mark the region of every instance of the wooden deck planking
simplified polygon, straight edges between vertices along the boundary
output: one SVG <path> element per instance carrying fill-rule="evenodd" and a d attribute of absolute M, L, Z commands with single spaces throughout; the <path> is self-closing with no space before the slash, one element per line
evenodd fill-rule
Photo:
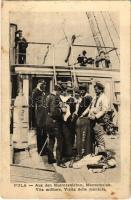
<path fill-rule="evenodd" d="M 38 169 L 28 168 L 20 166 L 11 166 L 11 172 L 10 170 L 11 176 L 11 182 L 40 182 L 46 183 L 47 182 L 57 183 L 60 182 L 65 182 L 63 176 L 55 172 L 42 170 Z"/>

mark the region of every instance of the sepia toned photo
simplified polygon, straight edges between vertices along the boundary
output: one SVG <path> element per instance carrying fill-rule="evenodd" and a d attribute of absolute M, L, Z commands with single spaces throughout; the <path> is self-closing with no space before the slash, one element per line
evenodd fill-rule
<path fill-rule="evenodd" d="M 104 9 L 96 10 L 87 10 L 65 11 L 56 9 L 56 11 L 33 11 L 27 12 L 27 10 L 21 12 L 17 10 L 10 9 L 7 22 L 8 32 L 8 64 L 9 68 L 8 75 L 8 97 L 9 113 L 8 118 L 9 132 L 7 145 L 8 151 L 8 157 L 9 183 L 14 190 L 10 197 L 17 197 L 17 192 L 19 191 L 24 193 L 34 191 L 30 197 L 37 198 L 48 198 L 48 194 L 53 198 L 65 197 L 66 198 L 76 198 L 91 197 L 94 191 L 96 197 L 104 197 L 117 198 L 116 194 L 112 188 L 122 183 L 123 179 L 122 168 L 124 159 L 123 154 L 126 150 L 122 151 L 123 140 L 122 111 L 126 112 L 121 106 L 124 105 L 123 94 L 124 86 L 121 74 L 124 76 L 122 66 L 123 62 L 121 55 L 122 48 L 121 23 L 121 14 L 119 9 L 113 10 Z M 127 116 L 129 111 L 129 109 L 127 109 Z"/>
<path fill-rule="evenodd" d="M 89 178 L 93 182 L 120 181 L 120 145 L 119 122 L 120 98 L 120 55 L 119 12 L 98 12 L 64 13 L 57 13 L 24 13 L 25 17 L 28 16 L 28 22 L 23 19 L 23 14 L 19 13 L 10 13 L 10 59 L 11 81 L 11 162 L 11 181 L 31 182 L 35 181 L 42 182 L 88 182 Z"/>

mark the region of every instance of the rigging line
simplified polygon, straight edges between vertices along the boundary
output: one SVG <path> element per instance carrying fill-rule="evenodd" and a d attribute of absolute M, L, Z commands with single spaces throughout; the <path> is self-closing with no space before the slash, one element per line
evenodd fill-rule
<path fill-rule="evenodd" d="M 73 46 L 74 46 L 78 47 L 76 46 L 80 47 L 84 47 L 95 48 L 99 47 L 100 48 L 113 49 L 115 48 L 113 47 L 108 47 L 110 46 L 106 47 L 108 46 L 102 47 L 104 46 L 100 46 L 96 45 L 98 46 L 94 45 L 90 45 L 78 44 L 73 44 Z M 116 47 L 115 49 L 117 49 Z"/>
<path fill-rule="evenodd" d="M 92 35 L 96 45 L 98 53 L 99 53 L 100 47 L 100 43 L 99 45 L 97 44 L 101 42 L 99 40 L 98 42 L 98 37 L 97 39 L 95 33 L 94 35 L 94 30 L 92 29 L 94 29 L 93 25 L 95 25 L 90 21 L 92 21 L 89 13 L 87 12 L 86 11 L 86 16 L 89 22 L 89 24 L 91 29 Z"/>
<path fill-rule="evenodd" d="M 101 10 L 101 14 L 106 27 L 110 38 L 112 43 L 114 47 L 115 48 L 115 44 L 113 40 L 110 32 L 105 19 L 103 14 Z M 117 57 L 120 64 L 120 60 L 117 50 L 115 49 L 116 54 Z"/>
<path fill-rule="evenodd" d="M 93 11 L 93 14 L 97 27 L 98 30 L 102 41 L 104 47 L 106 46 L 103 38 L 100 30 L 98 22 L 94 13 Z M 106 52 L 106 48 L 105 47 L 105 52 Z"/>
<path fill-rule="evenodd" d="M 97 22 L 96 18 L 93 12 L 90 14 L 89 15 L 86 11 L 86 14 L 88 18 L 90 25 L 91 30 L 93 35 L 93 37 L 97 46 L 98 55 L 100 53 L 101 49 L 101 41 L 100 41 L 98 36 L 97 33 L 98 32 L 102 40 L 102 36 L 100 31 L 99 26 Z M 103 64 L 102 62 L 102 67 L 104 67 Z M 95 22 L 92 21 L 95 20 Z M 96 24 L 97 27 L 95 27 Z M 102 42 L 104 42 L 103 40 Z"/>
<path fill-rule="evenodd" d="M 43 59 L 43 64 L 45 64 L 46 59 L 49 52 L 49 45 L 48 45 Z"/>
<path fill-rule="evenodd" d="M 90 40 L 90 36 L 86 37 L 81 36 L 82 39 L 76 41 L 79 42 L 80 42 L 89 38 Z"/>
<path fill-rule="evenodd" d="M 52 47 L 53 53 L 53 66 L 54 78 L 55 86 L 57 83 L 56 73 L 55 62 L 55 45 L 53 43 Z"/>
<path fill-rule="evenodd" d="M 71 55 L 71 56 L 73 60 L 73 75 L 74 81 L 73 88 L 78 87 L 78 82 L 77 81 L 75 68 L 74 61 L 73 51 Z M 71 45 L 72 47 L 76 38 L 75 34 L 74 36 L 73 34 L 72 39 Z M 74 90 L 73 89 L 73 91 L 74 91 Z"/>
<path fill-rule="evenodd" d="M 66 38 L 64 36 L 63 38 L 59 40 L 56 44 L 57 45 L 58 45 L 62 42 L 64 42 Z"/>
<path fill-rule="evenodd" d="M 108 15 L 110 19 L 110 21 L 111 21 L 115 31 L 119 39 L 120 39 L 120 37 L 116 27 L 110 14 L 109 13 L 108 11 Z"/>
<path fill-rule="evenodd" d="M 69 46 L 70 46 L 70 43 L 64 29 L 64 27 L 65 19 L 64 22 L 62 24 L 62 30 L 64 34 L 66 40 Z"/>
<path fill-rule="evenodd" d="M 62 28 L 62 29 L 66 40 L 69 46 L 70 49 L 71 47 L 71 45 L 65 32 L 64 27 L 63 25 Z M 73 84 L 73 76 L 72 72 L 71 67 L 70 68 L 71 71 L 70 72 L 72 84 Z M 64 26 L 64 21 L 63 24 Z"/>
<path fill-rule="evenodd" d="M 76 37 L 74 34 L 71 39 L 73 40 L 70 42 L 69 41 L 69 40 L 65 32 L 64 26 L 65 24 L 65 18 L 62 24 L 62 29 L 66 40 L 69 46 L 69 49 L 67 57 L 68 65 L 69 63 L 69 58 L 71 54 L 72 48 L 73 45 L 76 38 Z M 77 85 L 76 83 L 78 82 L 76 80 L 75 67 L 73 63 L 73 74 L 72 71 L 71 67 L 70 65 L 71 78 L 72 84 L 74 87 L 74 84 Z M 80 35 L 76 36 L 78 37 L 82 36 Z"/>

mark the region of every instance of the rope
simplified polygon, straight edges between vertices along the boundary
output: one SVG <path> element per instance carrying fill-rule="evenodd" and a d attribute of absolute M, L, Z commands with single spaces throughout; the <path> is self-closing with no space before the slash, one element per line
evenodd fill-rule
<path fill-rule="evenodd" d="M 105 19 L 103 13 L 101 12 L 102 17 L 108 32 L 110 38 L 114 48 L 115 48 L 115 45 L 114 41 L 113 40 L 110 32 Z M 119 62 L 120 64 L 120 59 L 116 49 L 115 50 L 115 52 Z"/>
<path fill-rule="evenodd" d="M 74 45 L 69 42 L 68 38 L 65 32 L 64 27 L 62 26 L 62 31 L 63 31 L 65 38 L 68 44 L 70 49 L 69 50 L 70 52 L 69 51 L 66 59 L 68 61 L 68 65 L 69 65 L 69 57 L 71 55 L 71 50 L 73 45 Z M 71 71 L 71 81 L 74 88 L 75 82 L 76 82 L 76 78 L 75 78 L 75 68 L 73 63 L 73 74 L 72 74 L 72 70 L 70 66 L 70 71 Z M 63 24 L 64 25 L 64 23 Z M 72 37 L 73 37 L 73 36 Z M 74 39 L 75 40 L 75 39 Z M 70 54 L 69 54 L 70 53 Z"/>
<path fill-rule="evenodd" d="M 89 22 L 89 23 L 93 37 L 96 44 L 97 50 L 99 54 L 100 48 L 101 50 L 101 45 L 99 40 L 98 39 L 97 34 L 96 36 L 95 31 L 93 25 L 95 24 L 93 24 L 89 13 L 86 12 L 86 16 Z M 99 43 L 99 44 L 98 45 L 98 43 Z"/>
<path fill-rule="evenodd" d="M 97 27 L 99 33 L 104 47 L 106 46 L 103 38 L 100 30 L 99 25 L 96 18 L 95 14 L 93 14 Z M 106 53 L 106 49 L 105 47 L 105 51 Z"/>
<path fill-rule="evenodd" d="M 119 39 L 120 39 L 120 37 L 115 25 L 112 18 L 111 17 L 109 13 L 108 14 L 108 15 L 110 19 L 110 21 L 111 21 L 115 31 Z"/>
<path fill-rule="evenodd" d="M 45 55 L 44 54 L 43 64 L 45 64 L 45 61 L 47 56 L 49 52 L 49 46 L 48 44 L 47 49 Z"/>
<path fill-rule="evenodd" d="M 54 80 L 56 86 L 57 83 L 56 73 L 55 64 L 55 48 L 54 44 L 52 45 L 53 51 L 53 66 L 54 76 Z"/>

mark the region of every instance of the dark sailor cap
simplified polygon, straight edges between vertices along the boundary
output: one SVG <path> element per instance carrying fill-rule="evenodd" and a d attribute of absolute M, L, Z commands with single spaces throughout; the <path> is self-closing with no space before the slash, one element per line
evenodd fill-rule
<path fill-rule="evenodd" d="M 17 30 L 15 33 L 17 34 L 23 31 L 21 30 Z"/>
<path fill-rule="evenodd" d="M 38 83 L 45 84 L 46 84 L 46 81 L 44 79 L 40 79 L 39 81 L 38 79 Z"/>
<path fill-rule="evenodd" d="M 103 90 L 105 87 L 101 82 L 96 82 L 94 86 L 94 89 L 97 85 L 98 88 Z"/>

